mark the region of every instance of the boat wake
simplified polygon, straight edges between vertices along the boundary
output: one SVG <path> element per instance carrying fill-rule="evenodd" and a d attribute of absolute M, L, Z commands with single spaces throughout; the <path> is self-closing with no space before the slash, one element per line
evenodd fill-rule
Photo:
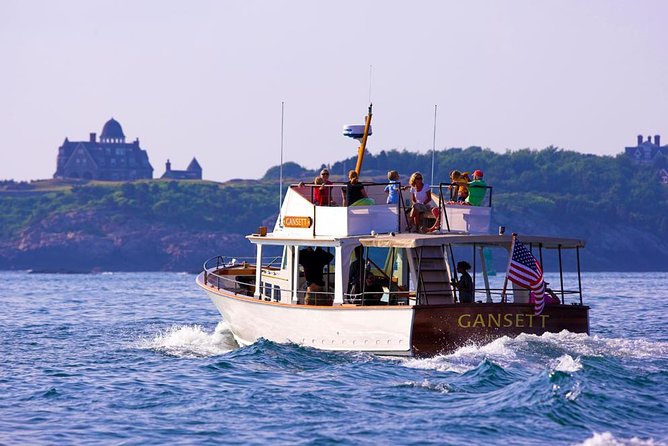
<path fill-rule="evenodd" d="M 643 440 L 636 437 L 628 438 L 617 438 L 609 432 L 602 433 L 594 433 L 592 437 L 581 443 L 579 443 L 573 446 L 665 446 L 665 443 L 656 441 L 652 439 Z"/>
<path fill-rule="evenodd" d="M 406 359 L 403 364 L 408 367 L 463 374 L 479 367 L 482 362 L 489 361 L 505 369 L 521 364 L 524 368 L 529 367 L 538 370 L 548 368 L 549 373 L 555 372 L 574 373 L 582 370 L 581 357 L 625 358 L 644 360 L 659 357 L 665 357 L 668 353 L 668 343 L 651 341 L 644 339 L 607 338 L 563 331 L 559 333 L 546 333 L 540 336 L 528 334 L 522 334 L 514 338 L 502 337 L 484 345 L 472 344 L 461 347 L 453 353 L 424 359 Z"/>
<path fill-rule="evenodd" d="M 226 322 L 220 321 L 212 333 L 207 333 L 200 325 L 182 325 L 174 326 L 167 330 L 160 332 L 151 339 L 144 339 L 139 344 L 139 348 L 154 350 L 159 352 L 178 357 L 204 357 L 215 356 L 223 354 L 238 348 Z"/>

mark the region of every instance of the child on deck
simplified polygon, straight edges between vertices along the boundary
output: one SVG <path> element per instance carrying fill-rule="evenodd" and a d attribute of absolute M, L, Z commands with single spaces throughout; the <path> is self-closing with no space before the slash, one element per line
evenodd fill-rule
<path fill-rule="evenodd" d="M 451 185 L 450 188 L 450 197 L 451 201 L 456 202 L 461 202 L 465 201 L 468 196 L 468 184 L 470 180 L 468 172 L 461 173 L 461 172 L 457 170 L 453 170 L 450 174 Z"/>
<path fill-rule="evenodd" d="M 399 191 L 408 189 L 399 185 L 399 173 L 394 170 L 390 170 L 387 175 L 389 183 L 384 189 L 384 192 L 388 194 L 387 200 L 387 204 L 397 204 L 399 201 Z"/>

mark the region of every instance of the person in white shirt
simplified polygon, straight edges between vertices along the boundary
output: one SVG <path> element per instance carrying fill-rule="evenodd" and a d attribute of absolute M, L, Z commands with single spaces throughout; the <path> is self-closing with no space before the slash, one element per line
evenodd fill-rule
<path fill-rule="evenodd" d="M 437 229 L 439 224 L 438 213 L 438 209 L 433 202 L 429 185 L 424 183 L 422 173 L 416 172 L 411 175 L 409 182 L 411 195 L 412 207 L 409 215 L 411 224 L 420 232 L 429 232 Z M 422 213 L 432 214 L 436 219 L 436 223 L 431 228 L 427 229 L 422 227 Z"/>

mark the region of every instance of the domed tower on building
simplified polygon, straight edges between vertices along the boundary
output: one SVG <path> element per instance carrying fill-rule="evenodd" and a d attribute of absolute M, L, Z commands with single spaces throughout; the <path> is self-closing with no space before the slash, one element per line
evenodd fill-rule
<path fill-rule="evenodd" d="M 106 122 L 101 133 L 100 138 L 100 143 L 125 143 L 125 135 L 120 124 L 115 119 L 111 118 L 110 120 Z"/>
<path fill-rule="evenodd" d="M 112 118 L 104 124 L 99 142 L 95 133 L 90 133 L 89 141 L 70 141 L 67 137 L 59 149 L 57 161 L 57 168 L 54 178 L 73 178 L 115 181 L 143 179 L 151 179 L 153 175 L 153 169 L 149 161 L 146 150 L 141 149 L 138 139 L 131 143 L 126 143 L 126 137 L 119 122 Z"/>

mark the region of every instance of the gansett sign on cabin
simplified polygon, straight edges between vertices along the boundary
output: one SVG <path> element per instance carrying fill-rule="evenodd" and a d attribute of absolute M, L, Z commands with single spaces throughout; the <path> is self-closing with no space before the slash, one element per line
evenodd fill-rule
<path fill-rule="evenodd" d="M 459 316 L 458 321 L 459 328 L 474 328 L 478 327 L 485 328 L 507 328 L 511 327 L 522 328 L 533 328 L 535 323 L 536 327 L 545 328 L 546 321 L 550 315 L 542 315 L 536 316 L 532 314 L 509 313 L 501 314 L 502 313 L 484 315 L 479 313 L 475 315 L 467 313 Z"/>
<path fill-rule="evenodd" d="M 283 226 L 290 228 L 307 228 L 311 227 L 312 223 L 312 218 L 307 216 L 285 216 L 283 219 Z"/>

